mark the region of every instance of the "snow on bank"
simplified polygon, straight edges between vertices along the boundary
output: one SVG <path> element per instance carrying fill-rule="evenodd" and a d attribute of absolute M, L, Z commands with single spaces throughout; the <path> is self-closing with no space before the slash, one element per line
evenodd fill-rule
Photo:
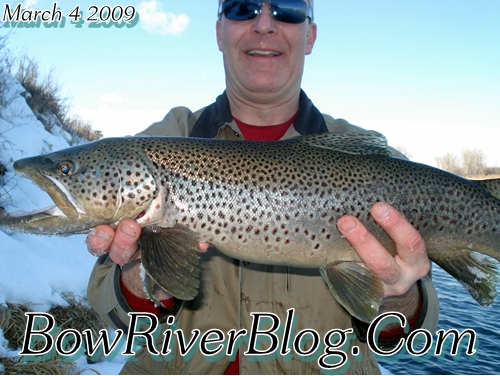
<path fill-rule="evenodd" d="M 66 237 L 40 236 L 21 234 L 8 234 L 0 229 L 0 303 L 10 302 L 32 304 L 36 309 L 45 310 L 54 304 L 65 304 L 60 294 L 66 290 L 82 296 L 85 292 L 89 274 L 95 260 L 86 250 L 84 242 L 86 236 L 80 235 Z M 12 80 L 8 95 L 11 100 L 7 108 L 3 109 L 0 120 L 0 161 L 5 165 L 6 171 L 4 178 L 6 184 L 0 188 L 1 202 L 7 212 L 38 209 L 55 204 L 48 195 L 30 181 L 15 175 L 12 165 L 14 161 L 20 158 L 36 155 L 68 147 L 69 134 L 59 129 L 58 134 L 54 135 L 46 131 L 42 123 L 37 120 L 21 94 L 25 91 L 20 84 Z"/>
<path fill-rule="evenodd" d="M 65 292 L 72 292 L 79 296 L 85 296 L 89 275 L 96 259 L 87 252 L 84 242 L 86 235 L 76 235 L 65 237 L 28 235 L 24 234 L 9 234 L 0 228 L 0 304 L 8 303 L 22 303 L 37 311 L 47 311 L 53 305 L 68 305 L 61 294 Z M 43 124 L 37 120 L 22 94 L 25 90 L 15 79 L 9 78 L 10 83 L 7 97 L 9 103 L 6 108 L 0 108 L 0 162 L 7 168 L 3 179 L 5 185 L 0 185 L 0 204 L 8 212 L 23 210 L 28 211 L 54 205 L 49 196 L 29 180 L 16 176 L 12 166 L 14 161 L 21 158 L 46 153 L 68 147 L 71 136 L 59 127 L 53 129 L 54 134 L 47 132 Z M 123 365 L 123 359 L 118 358 L 110 362 L 94 364 L 90 367 L 106 374 L 116 374 Z M 7 343 L 0 328 L 0 356 L 17 356 L 17 352 L 7 348 Z M 80 369 L 89 367 L 83 358 L 77 363 Z"/>

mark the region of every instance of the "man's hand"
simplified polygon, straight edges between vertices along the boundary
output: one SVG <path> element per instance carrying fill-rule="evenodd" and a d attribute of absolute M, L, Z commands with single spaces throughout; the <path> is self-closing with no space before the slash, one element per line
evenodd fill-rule
<path fill-rule="evenodd" d="M 126 219 L 119 223 L 115 231 L 110 225 L 97 225 L 94 229 L 88 236 L 86 241 L 89 252 L 96 256 L 99 256 L 108 253 L 111 260 L 117 264 L 122 266 L 131 261 L 140 257 L 139 242 L 141 231 L 141 226 L 134 220 L 130 219 Z M 199 241 L 198 248 L 200 252 L 204 252 L 209 248 L 209 243 Z"/>
<path fill-rule="evenodd" d="M 387 251 L 356 217 L 349 215 L 343 216 L 337 223 L 339 229 L 356 250 L 370 271 L 384 283 L 384 302 L 378 313 L 390 311 L 398 311 L 402 313 L 410 320 L 416 316 L 420 309 L 422 302 L 420 301 L 418 289 L 415 282 L 426 276 L 430 270 L 430 264 L 425 243 L 417 230 L 395 209 L 386 203 L 380 202 L 373 206 L 371 214 L 375 221 L 385 230 L 395 243 L 397 253 L 394 257 Z"/>
<path fill-rule="evenodd" d="M 89 252 L 96 256 L 100 256 L 108 253 L 111 260 L 122 267 L 132 261 L 141 257 L 139 244 L 139 240 L 141 232 L 141 227 L 135 220 L 127 219 L 120 222 L 115 231 L 110 225 L 98 225 L 89 235 L 86 241 Z M 121 274 L 121 280 L 129 290 L 135 295 L 142 298 L 147 298 L 140 275 L 139 262 L 130 267 L 123 267 Z M 155 291 L 156 296 L 160 300 L 168 299 L 173 296 L 156 286 Z M 208 249 L 209 244 L 205 242 L 198 242 L 198 248 L 200 252 L 204 252 Z"/>
<path fill-rule="evenodd" d="M 420 279 L 426 276 L 430 270 L 430 264 L 425 243 L 417 230 L 395 209 L 387 203 L 379 202 L 372 207 L 371 214 L 375 221 L 385 230 L 395 243 L 397 255 L 393 256 L 387 251 L 356 217 L 349 215 L 343 216 L 338 222 L 338 228 L 355 249 L 366 265 L 369 270 L 384 283 L 384 290 L 385 296 L 403 295 Z"/>
<path fill-rule="evenodd" d="M 110 225 L 97 225 L 89 235 L 86 242 L 89 252 L 97 256 L 108 253 L 112 261 L 121 266 L 135 259 L 140 257 L 140 252 L 138 246 L 141 229 L 140 225 L 135 221 L 130 219 L 126 219 L 119 224 L 115 231 Z"/>

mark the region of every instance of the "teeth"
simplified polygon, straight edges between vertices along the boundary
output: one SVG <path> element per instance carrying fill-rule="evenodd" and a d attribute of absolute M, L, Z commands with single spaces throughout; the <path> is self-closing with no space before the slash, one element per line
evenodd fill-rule
<path fill-rule="evenodd" d="M 274 51 L 269 51 L 255 50 L 251 50 L 247 53 L 252 56 L 255 55 L 273 56 L 278 56 L 279 54 L 278 52 Z"/>

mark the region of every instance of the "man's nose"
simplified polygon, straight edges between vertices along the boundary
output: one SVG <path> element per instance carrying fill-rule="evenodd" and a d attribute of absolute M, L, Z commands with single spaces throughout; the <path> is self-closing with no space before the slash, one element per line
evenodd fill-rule
<path fill-rule="evenodd" d="M 262 5 L 261 13 L 255 19 L 253 30 L 260 34 L 265 34 L 272 33 L 276 31 L 276 20 L 272 16 L 270 12 L 270 7 L 267 3 Z"/>

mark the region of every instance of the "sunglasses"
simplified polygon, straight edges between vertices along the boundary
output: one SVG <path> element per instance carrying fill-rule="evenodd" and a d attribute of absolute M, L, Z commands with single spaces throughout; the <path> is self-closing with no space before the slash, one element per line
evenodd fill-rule
<path fill-rule="evenodd" d="M 268 4 L 269 6 L 271 15 L 275 20 L 286 23 L 295 24 L 299 24 L 303 22 L 308 18 L 312 21 L 312 10 L 304 0 L 225 0 L 220 4 L 218 14 L 220 18 L 223 13 L 227 19 L 235 21 L 243 21 L 255 19 L 262 11 L 262 4 Z"/>

